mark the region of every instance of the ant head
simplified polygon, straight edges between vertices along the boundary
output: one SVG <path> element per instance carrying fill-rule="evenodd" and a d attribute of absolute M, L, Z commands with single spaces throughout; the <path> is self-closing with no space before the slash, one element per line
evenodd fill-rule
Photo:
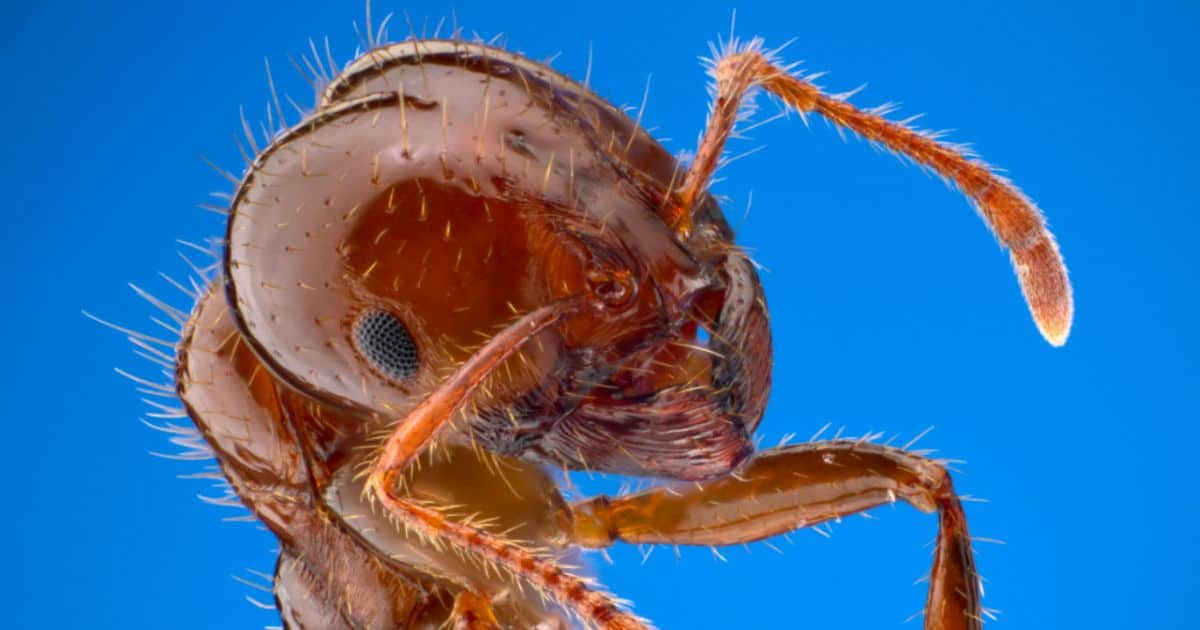
<path fill-rule="evenodd" d="M 572 390 L 593 377 L 608 397 L 638 398 L 669 388 L 704 387 L 730 397 L 745 377 L 744 345 L 766 353 L 754 362 L 769 366 L 769 335 L 757 277 L 736 246 L 715 202 L 704 195 L 696 205 L 687 235 L 665 220 L 662 210 L 681 166 L 629 118 L 578 85 L 540 65 L 495 49 L 458 43 L 406 42 L 364 56 L 327 87 L 317 109 L 256 157 L 237 192 L 228 228 L 227 285 L 239 326 L 249 344 L 280 379 L 307 396 L 390 421 L 411 408 L 497 332 L 523 314 L 556 301 L 577 300 L 582 306 L 528 341 L 483 389 L 498 401 L 551 384 Z M 756 423 L 765 395 L 765 367 L 744 410 Z M 713 340 L 697 342 L 707 329 Z"/>

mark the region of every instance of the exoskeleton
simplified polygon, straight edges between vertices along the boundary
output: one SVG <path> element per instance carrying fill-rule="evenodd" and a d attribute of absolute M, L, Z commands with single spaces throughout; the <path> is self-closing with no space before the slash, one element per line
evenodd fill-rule
<path fill-rule="evenodd" d="M 768 307 L 754 266 L 740 247 L 707 187 L 748 91 L 764 89 L 801 114 L 816 114 L 936 171 L 964 191 L 1010 252 L 1040 331 L 1056 346 L 1065 341 L 1071 321 L 1070 289 L 1059 252 L 1037 209 L 1011 185 L 959 149 L 826 94 L 776 61 L 757 41 L 717 48 L 709 64 L 715 93 L 709 121 L 692 162 L 680 163 L 624 113 L 545 65 L 481 43 L 414 39 L 372 48 L 329 79 L 312 111 L 255 153 L 227 207 L 228 223 L 219 266 L 192 311 L 177 350 L 176 390 L 237 496 L 280 540 L 273 594 L 285 624 L 291 628 L 560 627 L 575 619 L 600 628 L 640 628 L 648 625 L 574 567 L 578 550 L 622 543 L 725 545 L 754 541 L 901 500 L 938 515 L 939 529 L 925 617 L 928 629 L 979 628 L 979 592 L 965 516 L 944 465 L 915 453 L 862 441 L 833 440 L 755 451 L 753 438 L 768 398 L 772 360 Z M 697 483 L 567 503 L 550 471 L 588 470 Z"/>

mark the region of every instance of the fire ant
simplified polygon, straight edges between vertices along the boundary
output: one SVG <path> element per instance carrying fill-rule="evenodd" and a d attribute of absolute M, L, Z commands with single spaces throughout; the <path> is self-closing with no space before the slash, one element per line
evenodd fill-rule
<path fill-rule="evenodd" d="M 755 451 L 753 437 L 767 404 L 772 354 L 767 304 L 755 270 L 707 189 L 747 94 L 763 89 L 800 114 L 820 116 L 944 176 L 969 197 L 1010 253 L 1036 325 L 1052 345 L 1066 342 L 1073 304 L 1064 264 L 1039 210 L 1016 189 L 963 151 L 823 92 L 754 41 L 717 48 L 709 64 L 715 101 L 693 161 L 680 163 L 624 113 L 549 67 L 483 43 L 416 39 L 383 45 L 372 36 L 370 49 L 328 80 L 311 112 L 255 153 L 230 200 L 220 268 L 199 294 L 175 351 L 175 389 L 234 492 L 281 542 L 272 591 L 285 626 L 297 628 L 428 627 L 565 627 L 572 616 L 598 629 L 645 628 L 648 623 L 571 566 L 580 549 L 625 544 L 730 545 L 763 539 L 900 500 L 937 515 L 939 527 L 924 618 L 927 629 L 980 628 L 982 609 L 965 514 L 943 463 L 901 449 L 862 441 L 834 440 Z M 583 469 L 695 483 L 568 503 L 547 468 Z"/>

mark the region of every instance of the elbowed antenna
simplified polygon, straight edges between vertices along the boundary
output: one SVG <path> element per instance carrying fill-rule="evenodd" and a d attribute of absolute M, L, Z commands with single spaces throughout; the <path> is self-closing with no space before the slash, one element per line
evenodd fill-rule
<path fill-rule="evenodd" d="M 692 209 L 717 168 L 724 145 L 733 132 L 744 96 L 755 88 L 763 88 L 804 116 L 814 111 L 837 125 L 929 168 L 952 182 L 973 201 L 987 225 L 1011 252 L 1012 260 L 1025 298 L 1041 335 L 1053 346 L 1063 346 L 1069 334 L 1073 317 L 1073 299 L 1067 271 L 1055 240 L 1038 208 L 1007 180 L 999 176 L 963 148 L 939 142 L 934 137 L 883 117 L 888 107 L 863 111 L 845 101 L 846 96 L 830 96 L 810 82 L 816 75 L 805 78 L 792 74 L 793 67 L 780 65 L 772 51 L 763 51 L 761 40 L 756 38 L 742 46 L 733 40 L 719 50 L 713 47 L 713 58 L 706 61 L 715 83 L 714 98 L 706 129 L 679 190 L 678 202 L 664 207 L 664 220 L 685 238 L 692 228 Z"/>

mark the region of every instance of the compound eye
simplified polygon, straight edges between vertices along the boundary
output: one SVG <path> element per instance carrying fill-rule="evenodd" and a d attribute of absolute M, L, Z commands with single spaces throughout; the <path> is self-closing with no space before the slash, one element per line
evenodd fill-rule
<path fill-rule="evenodd" d="M 362 313 L 354 325 L 353 331 L 355 343 L 360 353 L 377 372 L 394 381 L 403 381 L 415 375 L 419 368 L 419 358 L 416 344 L 404 323 L 394 315 L 385 311 L 373 309 Z"/>

